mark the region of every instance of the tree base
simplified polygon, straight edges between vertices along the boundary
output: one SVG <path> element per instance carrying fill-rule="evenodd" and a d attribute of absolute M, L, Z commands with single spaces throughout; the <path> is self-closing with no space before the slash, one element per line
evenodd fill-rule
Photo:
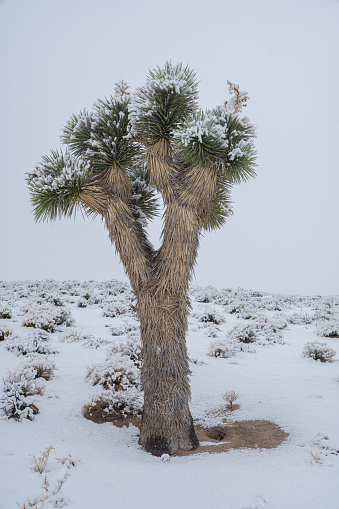
<path fill-rule="evenodd" d="M 160 456 L 163 454 L 173 454 L 179 451 L 188 451 L 196 449 L 199 447 L 199 441 L 195 432 L 192 419 L 191 425 L 187 428 L 173 432 L 170 431 L 166 433 L 147 433 L 147 430 L 142 425 L 139 440 L 139 444 L 143 446 L 146 451 L 156 456 Z"/>

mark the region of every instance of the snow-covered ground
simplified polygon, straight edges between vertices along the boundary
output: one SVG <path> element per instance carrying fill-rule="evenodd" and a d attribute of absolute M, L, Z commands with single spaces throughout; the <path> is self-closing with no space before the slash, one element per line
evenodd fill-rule
<path fill-rule="evenodd" d="M 268 420 L 277 424 L 288 434 L 287 440 L 276 449 L 235 449 L 219 454 L 197 454 L 183 457 L 159 458 L 146 453 L 138 444 L 138 429 L 134 426 L 118 428 L 110 423 L 98 424 L 84 418 L 83 408 L 98 389 L 85 380 L 87 367 L 105 362 L 107 352 L 118 343 L 137 338 L 138 324 L 129 287 L 124 282 L 37 282 L 0 282 L 0 330 L 4 338 L 0 343 L 0 379 L 4 378 L 4 385 L 0 387 L 0 509 L 36 507 L 42 509 L 68 506 L 73 509 L 149 508 L 260 509 L 339 509 L 339 503 L 339 381 L 338 352 L 327 363 L 303 355 L 305 343 L 322 342 L 324 355 L 330 358 L 334 351 L 339 352 L 339 338 L 323 335 L 339 335 L 339 297 L 310 297 L 266 294 L 241 290 L 220 290 L 209 288 L 191 288 L 192 310 L 187 341 L 191 362 L 192 414 L 196 422 L 208 426 L 221 423 L 220 409 L 226 409 L 222 394 L 233 389 L 239 393 L 238 408 L 228 413 L 230 421 L 249 420 Z M 9 417 L 11 398 L 15 398 L 13 379 L 20 373 L 35 373 L 31 363 L 47 358 L 55 364 L 54 374 L 48 382 L 38 377 L 30 382 L 36 389 L 45 384 L 44 393 L 31 396 L 16 395 L 23 404 L 17 412 L 18 420 Z M 33 454 L 38 458 L 47 446 L 53 446 L 43 474 L 33 470 Z M 39 336 L 39 329 L 23 326 L 23 323 L 50 328 L 49 338 Z M 216 351 L 225 352 L 226 358 L 208 355 Z M 34 505 L 35 497 L 47 501 Z M 73 339 L 64 335 L 74 329 Z M 59 318 L 64 324 L 53 325 Z M 40 412 L 32 415 L 36 406 Z M 247 336 L 252 342 L 243 343 Z"/>

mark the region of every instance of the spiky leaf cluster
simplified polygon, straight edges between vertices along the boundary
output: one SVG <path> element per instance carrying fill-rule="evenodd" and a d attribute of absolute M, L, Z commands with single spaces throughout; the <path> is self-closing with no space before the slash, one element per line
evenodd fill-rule
<path fill-rule="evenodd" d="M 133 99 L 133 118 L 134 126 L 138 136 L 147 141 L 153 143 L 163 139 L 169 140 L 173 137 L 173 132 L 178 126 L 182 122 L 197 109 L 196 101 L 197 99 L 197 83 L 195 77 L 195 73 L 187 66 L 183 68 L 182 64 L 174 66 L 168 61 L 162 69 L 157 67 L 149 73 L 145 86 L 138 88 Z"/>
<path fill-rule="evenodd" d="M 150 184 L 150 176 L 147 168 L 139 168 L 138 166 L 130 176 L 132 184 L 132 188 L 131 203 L 134 209 L 138 212 L 139 216 L 144 216 L 148 219 L 152 219 L 158 215 L 158 201 L 155 190 Z"/>
<path fill-rule="evenodd" d="M 211 209 L 207 219 L 206 220 L 203 225 L 203 229 L 208 231 L 220 229 L 225 223 L 227 219 L 233 214 L 232 203 L 230 198 L 230 194 L 231 186 L 225 183 L 222 178 L 217 178 L 216 191 L 212 203 Z"/>
<path fill-rule="evenodd" d="M 126 96 L 122 98 L 113 98 L 112 95 L 109 99 L 99 100 L 94 104 L 94 110 L 92 113 L 82 112 L 77 116 L 73 115 L 68 122 L 65 127 L 61 138 L 63 143 L 67 144 L 73 156 L 77 158 L 81 158 L 90 163 L 93 174 L 99 174 L 108 167 L 116 163 L 124 167 L 131 165 L 135 154 L 135 146 L 131 138 L 131 126 L 129 120 L 129 98 Z"/>
<path fill-rule="evenodd" d="M 89 167 L 82 161 L 78 161 L 71 157 L 68 152 L 51 151 L 51 154 L 43 157 L 41 162 L 36 168 L 36 173 L 29 176 L 28 183 L 31 199 L 34 209 L 35 218 L 37 221 L 50 219 L 53 220 L 64 215 L 70 217 L 79 205 L 78 196 L 91 179 Z"/>
<path fill-rule="evenodd" d="M 222 155 L 223 150 L 226 148 L 225 141 L 225 135 L 224 131 L 219 124 L 202 111 L 199 111 L 187 119 L 180 126 L 175 132 L 176 146 L 185 165 L 204 167 L 209 165 Z"/>
<path fill-rule="evenodd" d="M 234 114 L 230 112 L 225 108 L 219 107 L 211 112 L 210 115 L 219 126 L 225 141 L 225 148 L 220 155 L 219 160 L 225 179 L 232 183 L 238 183 L 249 180 L 255 176 L 256 158 L 256 153 L 253 141 L 255 137 L 255 127 L 250 122 L 247 117 L 242 117 L 238 114 Z"/>

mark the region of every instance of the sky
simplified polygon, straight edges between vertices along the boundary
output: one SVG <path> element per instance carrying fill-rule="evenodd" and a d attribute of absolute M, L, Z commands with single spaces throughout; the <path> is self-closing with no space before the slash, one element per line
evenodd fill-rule
<path fill-rule="evenodd" d="M 0 0 L 0 57 L 1 69 L 0 92 L 1 119 L 0 126 L 1 163 L 0 178 L 0 280 L 70 279 L 89 280 L 125 279 L 124 271 L 101 221 L 78 218 L 48 223 L 35 224 L 24 175 L 33 170 L 44 154 L 60 147 L 61 128 L 72 114 L 91 107 L 97 99 L 113 94 L 114 84 L 122 78 L 134 89 L 144 84 L 148 70 L 169 60 L 187 64 L 196 71 L 200 86 L 200 106 L 204 109 L 219 105 L 228 97 L 227 80 L 237 83 L 251 96 L 245 113 L 257 127 L 257 178 L 233 189 L 234 214 L 220 231 L 206 234 L 202 237 L 193 284 L 223 288 L 241 288 L 280 293 L 339 295 L 339 221 L 338 206 L 339 178 L 337 153 L 339 129 L 339 0 L 174 0 L 167 2 L 152 0 Z M 159 220 L 149 227 L 153 243 L 158 247 L 161 225 Z"/>

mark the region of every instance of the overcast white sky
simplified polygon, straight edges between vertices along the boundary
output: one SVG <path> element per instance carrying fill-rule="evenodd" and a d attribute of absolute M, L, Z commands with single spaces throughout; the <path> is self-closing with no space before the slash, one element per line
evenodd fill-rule
<path fill-rule="evenodd" d="M 112 94 L 114 83 L 123 77 L 132 88 L 143 85 L 148 69 L 169 59 L 189 65 L 196 71 L 200 86 L 200 104 L 204 109 L 220 104 L 227 94 L 227 80 L 239 83 L 241 88 L 248 91 L 251 99 L 246 113 L 257 126 L 258 179 L 233 189 L 234 215 L 223 229 L 202 238 L 196 271 L 196 284 L 233 288 L 238 287 L 284 293 L 339 294 L 339 171 L 338 155 L 339 133 L 339 0 L 174 0 L 170 1 L 149 0 L 0 0 L 1 109 L 0 136 L 1 149 L 0 224 L 1 253 L 0 279 L 123 279 L 124 272 L 100 220 L 66 220 L 45 224 L 34 224 L 24 177 L 47 152 L 60 146 L 61 128 L 71 114 L 92 106 L 95 99 Z M 161 226 L 157 224 L 150 229 L 155 244 Z"/>

